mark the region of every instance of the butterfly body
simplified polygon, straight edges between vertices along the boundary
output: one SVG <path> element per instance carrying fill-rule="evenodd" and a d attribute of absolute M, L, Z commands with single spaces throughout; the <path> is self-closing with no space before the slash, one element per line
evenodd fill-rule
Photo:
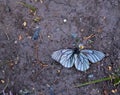
<path fill-rule="evenodd" d="M 80 52 L 79 48 L 74 48 L 73 50 L 73 54 L 79 54 Z"/>
<path fill-rule="evenodd" d="M 89 69 L 90 62 L 93 63 L 95 63 L 101 61 L 105 56 L 105 54 L 99 51 L 94 50 L 90 50 L 84 49 L 75 48 L 73 49 L 61 49 L 57 51 L 53 52 L 52 57 L 54 60 L 58 62 L 65 67 L 68 68 L 73 67 L 71 66 L 75 65 L 76 69 L 82 71 L 87 71 L 85 70 Z"/>

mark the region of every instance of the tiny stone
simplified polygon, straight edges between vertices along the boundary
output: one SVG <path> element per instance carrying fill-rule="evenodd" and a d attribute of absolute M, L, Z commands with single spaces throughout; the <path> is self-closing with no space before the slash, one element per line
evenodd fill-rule
<path fill-rule="evenodd" d="M 15 44 L 17 44 L 17 41 L 14 41 Z"/>
<path fill-rule="evenodd" d="M 67 22 L 67 19 L 64 19 L 63 22 Z"/>
<path fill-rule="evenodd" d="M 50 35 L 48 35 L 48 38 L 50 38 Z"/>
<path fill-rule="evenodd" d="M 90 95 L 98 95 L 99 94 L 99 90 L 97 89 L 92 89 L 92 92 L 91 90 Z"/>
<path fill-rule="evenodd" d="M 6 82 L 4 80 L 0 80 L 2 81 L 0 82 L 4 84 Z"/>
<path fill-rule="evenodd" d="M 60 30 L 60 28 L 56 28 L 56 32 L 59 32 Z"/>
<path fill-rule="evenodd" d="M 108 70 L 111 71 L 112 69 L 112 67 L 110 66 L 108 66 Z"/>
<path fill-rule="evenodd" d="M 3 73 L 6 71 L 2 70 Z"/>
<path fill-rule="evenodd" d="M 71 33 L 71 36 L 74 38 L 78 37 L 77 36 L 77 34 L 75 33 Z"/>
<path fill-rule="evenodd" d="M 92 74 L 88 75 L 88 78 L 93 78 L 94 76 L 95 75 Z"/>
<path fill-rule="evenodd" d="M 57 69 L 57 73 L 60 73 L 62 71 L 58 70 Z"/>
<path fill-rule="evenodd" d="M 26 27 L 27 23 L 28 22 L 23 22 L 23 26 Z"/>
<path fill-rule="evenodd" d="M 43 0 L 40 0 L 41 3 L 43 3 Z"/>
<path fill-rule="evenodd" d="M 35 90 L 34 86 L 32 89 L 33 90 Z"/>
<path fill-rule="evenodd" d="M 35 70 L 32 70 L 32 73 L 35 73 Z"/>
<path fill-rule="evenodd" d="M 103 19 L 104 20 L 107 18 L 104 16 Z"/>
<path fill-rule="evenodd" d="M 48 84 L 45 85 L 48 87 L 50 87 L 50 85 Z"/>
<path fill-rule="evenodd" d="M 31 36 L 27 36 L 28 39 L 32 39 L 32 37 Z"/>
<path fill-rule="evenodd" d="M 100 65 L 103 66 L 103 64 Z"/>
<path fill-rule="evenodd" d="M 77 44 L 73 43 L 72 46 L 75 46 Z"/>
<path fill-rule="evenodd" d="M 81 29 L 81 32 L 85 31 L 83 30 L 85 29 Z"/>
<path fill-rule="evenodd" d="M 81 21 L 79 22 L 82 22 L 82 18 L 78 19 Z"/>

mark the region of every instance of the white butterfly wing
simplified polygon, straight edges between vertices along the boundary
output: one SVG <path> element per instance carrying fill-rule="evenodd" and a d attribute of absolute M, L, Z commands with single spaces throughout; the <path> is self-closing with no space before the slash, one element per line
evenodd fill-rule
<path fill-rule="evenodd" d="M 73 54 L 73 50 L 71 49 L 63 49 L 53 52 L 52 57 L 53 59 L 61 64 L 65 67 L 69 68 L 73 66 L 74 62 Z"/>
<path fill-rule="evenodd" d="M 102 60 L 105 56 L 105 54 L 99 51 L 93 50 L 81 50 L 81 54 L 82 53 L 88 58 L 90 62 L 95 63 Z"/>
<path fill-rule="evenodd" d="M 76 69 L 82 71 L 87 71 L 85 70 L 89 69 L 89 65 L 90 65 L 88 60 L 86 56 L 84 56 L 81 52 L 79 55 L 75 54 L 74 57 L 75 61 L 75 65 Z"/>

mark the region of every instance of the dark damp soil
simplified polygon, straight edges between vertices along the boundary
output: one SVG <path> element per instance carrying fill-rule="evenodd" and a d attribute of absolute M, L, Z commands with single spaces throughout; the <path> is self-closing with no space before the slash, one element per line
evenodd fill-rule
<path fill-rule="evenodd" d="M 120 0 L 0 0 L 0 91 L 1 95 L 3 90 L 7 93 L 11 91 L 15 95 L 77 95 L 120 95 L 120 85 L 114 86 L 112 81 L 107 81 L 89 85 L 78 88 L 74 88 L 75 85 L 93 80 L 95 80 L 109 76 L 120 69 Z M 62 48 L 72 48 L 75 43 L 79 44 L 82 43 L 86 48 L 98 50 L 103 52 L 107 55 L 104 59 L 96 64 L 91 64 L 89 69 L 85 72 L 82 72 L 75 69 L 75 67 L 68 69 L 62 66 L 58 63 L 54 61 L 51 57 L 51 53 Z M 35 31 L 35 27 L 40 27 L 41 31 L 37 40 L 33 40 L 32 38 Z"/>

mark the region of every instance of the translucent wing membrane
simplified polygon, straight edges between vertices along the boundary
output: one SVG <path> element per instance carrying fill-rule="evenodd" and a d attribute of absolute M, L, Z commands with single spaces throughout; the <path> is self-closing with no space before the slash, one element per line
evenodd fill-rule
<path fill-rule="evenodd" d="M 73 50 L 69 49 L 61 49 L 63 50 L 59 50 L 54 52 L 53 51 L 52 58 L 61 64 L 65 67 L 69 68 L 73 66 L 74 62 L 73 54 Z"/>
<path fill-rule="evenodd" d="M 95 63 L 102 60 L 105 56 L 105 54 L 99 51 L 93 50 L 81 50 L 81 54 L 82 53 L 87 57 L 90 62 Z"/>
<path fill-rule="evenodd" d="M 75 65 L 76 69 L 82 71 L 87 71 L 85 70 L 89 69 L 89 62 L 86 56 L 84 56 L 81 52 L 78 56 L 77 54 L 74 55 L 75 59 Z"/>

